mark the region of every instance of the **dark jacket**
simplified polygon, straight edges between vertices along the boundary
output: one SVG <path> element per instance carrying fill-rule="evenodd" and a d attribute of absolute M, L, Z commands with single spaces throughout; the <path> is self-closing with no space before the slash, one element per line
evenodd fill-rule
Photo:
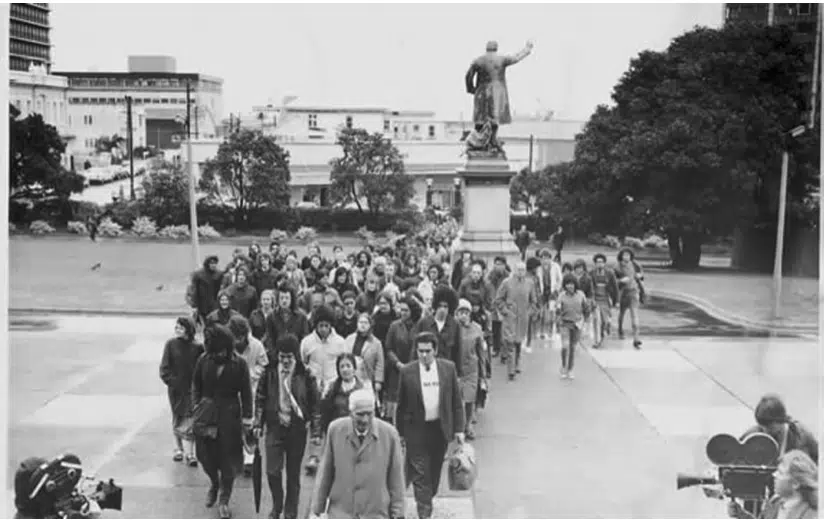
<path fill-rule="evenodd" d="M 252 282 L 258 296 L 259 298 L 264 290 L 275 290 L 277 286 L 277 277 L 279 273 L 276 269 L 271 268 L 268 271 L 256 270 L 252 276 Z"/>
<path fill-rule="evenodd" d="M 288 334 L 294 334 L 300 341 L 309 334 L 310 330 L 308 319 L 305 313 L 299 310 L 292 310 L 286 317 L 282 312 L 275 310 L 266 320 L 266 332 L 264 344 L 268 351 L 273 348 L 277 339 Z"/>
<path fill-rule="evenodd" d="M 415 361 L 407 364 L 402 368 L 400 373 L 399 390 L 396 423 L 399 434 L 409 442 L 410 439 L 420 439 L 426 435 L 425 413 L 421 388 L 421 383 L 419 363 Z M 455 365 L 451 361 L 436 358 L 434 368 L 438 370 L 440 399 L 439 406 L 439 419 L 445 443 L 449 443 L 456 433 L 463 433 L 465 429 L 465 418 L 464 407 L 461 397 Z"/>
<path fill-rule="evenodd" d="M 472 302 L 473 297 L 478 298 L 482 308 L 489 311 L 492 307 L 493 300 L 495 295 L 494 290 L 491 284 L 482 278 L 477 282 L 473 281 L 470 277 L 466 277 L 461 283 L 458 290 L 458 297 Z"/>
<path fill-rule="evenodd" d="M 232 317 L 240 315 L 237 311 L 230 307 L 226 309 L 216 309 L 211 312 L 207 316 L 205 321 L 207 326 L 216 324 L 227 325 Z"/>
<path fill-rule="evenodd" d="M 179 338 L 172 338 L 165 343 L 159 370 L 160 378 L 167 387 L 169 401 L 173 414 L 177 417 L 187 416 L 191 410 L 191 401 L 190 403 L 192 380 L 196 364 L 204 349 L 202 345 Z"/>
<path fill-rule="evenodd" d="M 210 399 L 214 401 L 217 411 L 218 442 L 221 446 L 220 452 L 230 464 L 239 469 L 243 463 L 243 432 L 242 419 L 252 419 L 252 396 L 249 370 L 246 361 L 239 355 L 233 352 L 230 359 L 225 363 L 222 374 L 218 377 L 217 372 L 218 365 L 211 355 L 205 354 L 199 358 L 195 367 L 192 383 L 191 397 L 193 405 L 197 406 L 202 399 Z"/>
<path fill-rule="evenodd" d="M 385 357 L 385 382 L 384 386 L 385 400 L 397 402 L 399 375 L 398 363 L 406 364 L 414 359 L 414 343 L 416 332 L 415 322 L 411 320 L 406 321 L 399 319 L 391 324 L 384 343 Z"/>
<path fill-rule="evenodd" d="M 266 317 L 260 308 L 256 308 L 250 315 L 248 319 L 252 336 L 263 342 L 266 334 Z"/>
<path fill-rule="evenodd" d="M 336 319 L 335 330 L 341 337 L 345 338 L 357 331 L 357 322 L 359 314 L 356 312 L 350 317 L 345 316 L 343 313 Z"/>
<path fill-rule="evenodd" d="M 337 378 L 327 390 L 321 400 L 320 407 L 320 421 L 321 431 L 325 433 L 330 425 L 336 418 L 349 416 L 349 395 L 356 390 L 364 388 L 364 383 L 360 380 L 356 379 L 355 387 L 346 392 L 342 387 L 340 378 Z"/>
<path fill-rule="evenodd" d="M 277 437 L 282 426 L 279 419 L 280 393 L 282 387 L 279 362 L 275 361 L 270 363 L 266 368 L 259 382 L 255 398 L 256 424 L 263 425 Z M 311 436 L 316 438 L 321 435 L 320 424 L 320 397 L 317 383 L 315 379 L 300 361 L 296 361 L 290 385 L 290 389 L 303 415 L 303 427 L 309 424 Z M 293 410 L 290 424 L 299 424 L 301 419 Z"/>
<path fill-rule="evenodd" d="M 421 318 L 416 327 L 416 333 L 425 332 L 432 332 L 439 339 L 439 343 L 437 353 L 438 357 L 452 361 L 455 365 L 458 372 L 458 376 L 462 377 L 460 358 L 460 333 L 458 324 L 452 315 L 448 315 L 442 330 L 439 332 L 433 315 L 428 315 Z M 413 348 L 412 355 L 412 359 L 417 359 L 417 352 Z"/>
<path fill-rule="evenodd" d="M 191 281 L 194 291 L 194 302 L 199 314 L 203 317 L 207 315 L 218 307 L 218 294 L 221 288 L 221 273 L 209 270 L 207 265 L 193 273 Z"/>
<path fill-rule="evenodd" d="M 230 300 L 230 307 L 248 319 L 253 310 L 257 307 L 258 301 L 258 294 L 253 286 L 248 283 L 241 285 L 235 282 L 227 290 Z"/>

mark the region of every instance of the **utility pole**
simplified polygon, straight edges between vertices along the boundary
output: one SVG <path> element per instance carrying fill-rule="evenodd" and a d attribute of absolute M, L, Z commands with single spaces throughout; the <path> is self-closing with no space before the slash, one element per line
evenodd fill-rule
<path fill-rule="evenodd" d="M 133 149 L 134 151 L 133 141 L 132 96 L 125 96 L 127 108 L 127 136 L 130 170 L 130 199 L 135 201 L 134 176 L 134 166 Z"/>
<path fill-rule="evenodd" d="M 815 5 L 817 18 L 816 27 L 816 32 L 814 44 L 814 54 L 812 80 L 810 103 L 810 108 L 809 129 L 813 130 L 815 122 L 815 118 L 817 105 L 816 101 L 817 97 L 819 77 L 819 67 L 822 24 L 822 4 Z"/>
<path fill-rule="evenodd" d="M 198 139 L 199 137 L 199 107 L 196 99 L 194 108 L 195 118 L 195 138 Z"/>
<path fill-rule="evenodd" d="M 532 134 L 530 135 L 529 148 L 529 171 L 532 172 L 533 170 L 533 155 L 534 139 L 534 135 Z"/>
<path fill-rule="evenodd" d="M 195 180 L 192 165 L 193 156 L 191 138 L 191 86 L 189 81 L 186 82 L 186 116 L 187 162 L 186 171 L 189 182 L 190 229 L 192 245 L 193 263 L 195 270 L 199 267 L 200 262 L 198 229 L 197 218 L 197 198 L 195 186 Z"/>

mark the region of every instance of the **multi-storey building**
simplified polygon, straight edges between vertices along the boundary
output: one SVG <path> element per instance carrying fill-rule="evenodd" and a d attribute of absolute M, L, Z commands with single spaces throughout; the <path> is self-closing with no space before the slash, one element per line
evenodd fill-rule
<path fill-rule="evenodd" d="M 405 171 L 415 178 L 415 200 L 421 207 L 427 199 L 436 207 L 447 208 L 453 205 L 461 188 L 456 172 L 465 162 L 463 137 L 472 129 L 472 122 L 437 119 L 432 111 L 403 111 L 377 107 L 334 107 L 317 104 L 291 105 L 287 102 L 285 107 L 270 105 L 254 107 L 250 113 L 224 120 L 224 127 L 242 128 L 257 129 L 276 138 L 290 153 L 291 199 L 292 204 L 311 202 L 325 204 L 330 180 L 330 160 L 342 154 L 335 137 L 343 128 L 360 128 L 372 133 L 382 133 L 395 144 L 404 157 Z M 499 136 L 505 142 L 510 166 L 517 171 L 531 164 L 533 169 L 539 169 L 551 164 L 572 160 L 575 146 L 575 137 L 585 124 L 579 121 L 545 120 L 541 118 L 523 118 L 515 116 L 512 124 L 500 127 Z M 216 154 L 222 139 L 202 139 L 193 143 L 194 163 L 198 166 Z"/>
<path fill-rule="evenodd" d="M 9 7 L 10 18 L 9 31 L 9 70 L 27 72 L 33 62 L 35 66 L 45 66 L 46 72 L 50 71 L 51 63 L 51 51 L 49 18 L 50 10 L 48 3 L 12 3 Z"/>
<path fill-rule="evenodd" d="M 187 115 L 186 92 L 188 84 L 190 91 L 192 133 L 195 138 L 212 138 L 219 135 L 222 106 L 222 79 L 196 73 L 180 73 L 175 71 L 175 61 L 172 57 L 152 56 L 131 56 L 129 60 L 129 72 L 55 72 L 68 79 L 69 122 L 78 134 L 78 151 L 88 148 L 95 138 L 111 135 L 112 130 L 126 127 L 126 96 L 132 97 L 134 143 L 161 149 L 178 149 L 186 130 L 181 120 Z"/>

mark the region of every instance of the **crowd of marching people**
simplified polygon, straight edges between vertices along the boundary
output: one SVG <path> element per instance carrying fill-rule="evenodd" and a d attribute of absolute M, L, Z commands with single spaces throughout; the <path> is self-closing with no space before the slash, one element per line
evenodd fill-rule
<path fill-rule="evenodd" d="M 186 296 L 193 314 L 176 320 L 175 337 L 166 344 L 160 370 L 172 407 L 176 445 L 174 459 L 196 468 L 199 463 L 212 481 L 206 506 L 218 505 L 221 518 L 230 517 L 229 502 L 236 473 L 250 471 L 251 451 L 247 448 L 261 437 L 266 455 L 266 473 L 274 505 L 270 517 L 296 518 L 303 458 L 308 450 L 306 471 L 324 474 L 335 421 L 359 412 L 392 425 L 404 448 L 404 472 L 414 488 L 419 517 L 429 517 L 448 443 L 474 439 L 478 412 L 484 407 L 489 392 L 494 358 L 499 357 L 511 382 L 522 372 L 522 354 L 537 344 L 554 345 L 561 351 L 561 378 L 572 380 L 576 346 L 600 348 L 611 332 L 611 309 L 619 305 L 618 334 L 623 337 L 624 314 L 630 313 L 634 346 L 640 349 L 638 307 L 644 296 L 643 274 L 630 249 L 620 251 L 616 267 L 608 267 L 605 255 L 596 254 L 591 270 L 583 259 L 569 265 L 546 249 L 512 265 L 499 256 L 490 265 L 468 252 L 450 253 L 445 244 L 418 241 L 412 245 L 402 238 L 392 247 L 363 249 L 350 255 L 337 245 L 329 258 L 313 243 L 302 258 L 273 241 L 266 252 L 255 242 L 247 250 L 237 249 L 228 265 L 221 266 L 218 256 L 207 256 L 201 268 L 192 274 Z M 324 497 L 333 508 L 333 496 Z"/>

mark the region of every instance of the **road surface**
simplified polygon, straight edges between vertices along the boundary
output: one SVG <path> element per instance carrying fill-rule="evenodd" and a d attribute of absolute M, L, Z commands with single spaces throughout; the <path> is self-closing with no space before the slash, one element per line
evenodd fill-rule
<path fill-rule="evenodd" d="M 688 308 L 660 307 L 654 301 L 642 315 L 647 335 L 641 352 L 615 339 L 602 351 L 579 350 L 575 381 L 559 380 L 557 352 L 539 347 L 527 356 L 524 373 L 515 383 L 506 382 L 501 365 L 496 363 L 490 402 L 479 420 L 476 444 L 480 472 L 473 495 L 446 494 L 436 500 L 436 516 L 453 518 L 630 517 L 720 516 L 721 504 L 705 499 L 698 490 L 675 491 L 675 472 L 705 470 L 704 443 L 708 435 L 721 431 L 739 432 L 752 423 L 752 407 L 763 393 L 776 390 L 786 398 L 791 413 L 815 429 L 821 422 L 821 355 L 814 340 L 758 338 L 698 316 Z M 173 331 L 174 319 L 61 316 L 10 318 L 10 434 L 8 478 L 23 458 L 34 455 L 49 456 L 70 450 L 82 458 L 87 470 L 102 478 L 113 477 L 125 487 L 124 513 L 106 513 L 107 518 L 217 518 L 217 511 L 203 508 L 207 480 L 200 469 L 191 469 L 171 461 L 173 444 L 166 394 L 157 372 L 163 344 Z M 238 480 L 232 502 L 235 517 L 255 517 L 250 482 L 244 478 Z M 311 480 L 305 479 L 301 511 L 306 511 Z M 265 490 L 261 516 L 265 517 L 271 505 Z M 407 509 L 413 517 L 414 504 L 410 496 Z"/>

